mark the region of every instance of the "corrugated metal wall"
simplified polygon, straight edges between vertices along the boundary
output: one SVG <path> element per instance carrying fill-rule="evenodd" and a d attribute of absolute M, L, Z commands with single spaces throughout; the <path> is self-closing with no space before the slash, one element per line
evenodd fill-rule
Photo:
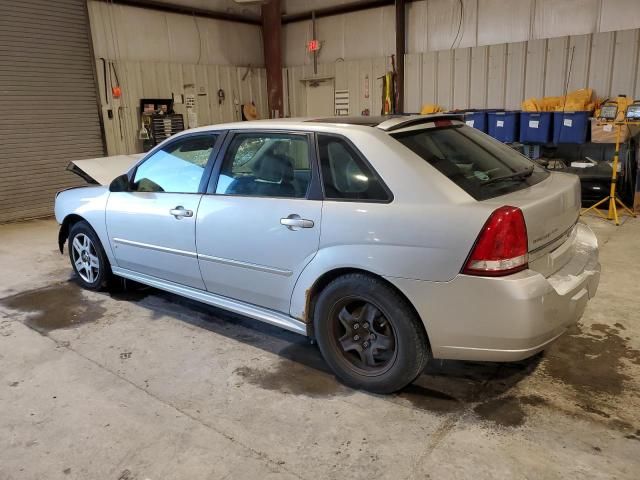
<path fill-rule="evenodd" d="M 624 94 L 636 98 L 640 97 L 640 83 L 637 76 L 639 36 L 638 29 L 531 41 L 408 55 L 405 63 L 407 72 L 405 86 L 406 111 L 419 111 L 421 105 L 428 103 L 437 103 L 446 108 L 496 108 L 519 109 L 524 98 L 562 95 L 567 87 L 569 91 L 585 87 L 593 88 L 598 96 L 606 97 Z"/>
<path fill-rule="evenodd" d="M 139 104 L 140 98 L 171 98 L 173 93 L 181 94 L 185 92 L 185 85 L 193 84 L 196 95 L 195 109 L 199 126 L 241 120 L 240 108 L 243 103 L 255 102 L 259 113 L 263 119 L 267 112 L 266 75 L 264 68 L 253 68 L 224 65 L 202 65 L 161 62 L 114 61 L 122 89 L 122 97 L 118 99 L 109 98 L 108 104 L 104 92 L 104 79 L 102 73 L 102 61 L 97 59 L 98 82 L 101 94 L 100 98 L 108 155 L 142 152 L 142 141 L 137 138 L 141 126 Z M 183 114 L 187 123 L 186 110 L 183 105 L 175 105 L 176 112 Z M 220 88 L 225 92 L 225 99 L 220 105 L 217 93 Z M 112 110 L 112 118 L 109 118 L 108 110 Z"/>
<path fill-rule="evenodd" d="M 0 222 L 42 216 L 52 214 L 55 191 L 80 183 L 79 178 L 64 170 L 70 160 L 101 156 L 103 151 L 96 96 L 96 92 L 85 0 L 3 0 L 0 18 L 0 90 L 2 111 L 0 115 L 0 206 Z"/>
<path fill-rule="evenodd" d="M 567 81 L 569 90 L 586 87 L 592 87 L 598 96 L 607 97 L 621 93 L 640 99 L 640 77 L 638 77 L 640 30 L 636 29 L 505 44 L 409 54 L 405 58 L 405 111 L 416 112 L 425 103 L 437 103 L 446 108 L 499 108 L 518 109 L 524 98 L 562 95 Z M 351 114 L 358 114 L 368 107 L 373 115 L 380 111 L 381 82 L 379 78 L 389 67 L 386 57 L 372 59 L 347 61 L 319 65 L 319 72 L 335 76 L 336 88 L 350 90 Z M 312 69 L 309 65 L 285 68 L 285 79 L 289 81 L 289 108 L 293 116 L 307 115 L 305 103 L 305 86 L 299 79 L 311 75 Z M 369 75 L 370 98 L 364 98 L 364 75 Z"/>
<path fill-rule="evenodd" d="M 360 115 L 363 110 L 368 109 L 372 115 L 379 113 L 382 105 L 382 83 L 379 78 L 392 67 L 387 56 L 373 59 L 339 62 L 318 65 L 318 76 L 333 76 L 335 90 L 348 90 L 350 98 L 349 103 L 350 115 Z M 306 101 L 306 89 L 310 87 L 302 79 L 314 76 L 313 66 L 306 66 L 283 68 L 283 74 L 285 97 L 285 116 L 306 116 L 314 112 L 307 112 Z M 368 95 L 366 86 L 368 82 Z"/>
<path fill-rule="evenodd" d="M 424 0 L 406 3 L 407 54 L 510 43 L 640 28 L 640 0 Z M 356 60 L 394 54 L 395 50 L 394 23 L 394 7 L 382 7 L 365 11 L 317 19 L 317 38 L 323 43 L 318 57 L 321 63 L 330 63 L 339 59 Z M 294 66 L 312 63 L 312 58 L 305 50 L 306 41 L 311 39 L 311 21 L 290 23 L 283 27 L 285 66 Z M 322 2 L 317 1 L 307 3 L 296 0 L 285 1 L 286 10 L 297 11 L 310 8 Z"/>
<path fill-rule="evenodd" d="M 88 2 L 100 94 L 101 109 L 109 155 L 142 151 L 142 143 L 138 138 L 140 123 L 139 102 L 141 98 L 171 98 L 172 94 L 184 94 L 192 89 L 196 94 L 196 109 L 199 125 L 234 121 L 240 119 L 239 109 L 242 103 L 255 102 L 261 117 L 268 113 L 265 75 L 260 27 L 256 26 L 93 1 Z M 105 95 L 102 59 L 115 65 L 123 96 L 117 100 Z M 217 91 L 224 90 L 226 100 L 219 105 Z M 177 104 L 176 111 L 185 114 L 185 107 Z"/>
<path fill-rule="evenodd" d="M 88 4 L 95 56 L 123 60 L 153 62 L 165 62 L 189 64 L 245 65 L 264 66 L 261 31 L 259 26 L 127 6 L 101 1 L 89 0 Z M 206 5 L 214 10 L 217 5 Z M 210 2 L 204 1 L 203 7 Z"/>

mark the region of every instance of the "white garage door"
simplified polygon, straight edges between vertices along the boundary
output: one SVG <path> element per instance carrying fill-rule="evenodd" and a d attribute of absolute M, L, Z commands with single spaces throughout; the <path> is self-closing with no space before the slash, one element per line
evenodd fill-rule
<path fill-rule="evenodd" d="M 56 190 L 79 184 L 79 179 L 64 169 L 70 160 L 104 156 L 104 150 L 96 98 L 96 90 L 85 0 L 2 0 L 0 14 L 0 137 L 0 222 L 50 215 L 53 210 L 53 201 Z"/>

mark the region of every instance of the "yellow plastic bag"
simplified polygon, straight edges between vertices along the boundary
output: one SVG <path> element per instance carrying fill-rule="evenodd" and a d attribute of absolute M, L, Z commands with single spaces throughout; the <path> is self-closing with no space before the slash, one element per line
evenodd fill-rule
<path fill-rule="evenodd" d="M 420 113 L 423 115 L 436 113 L 443 112 L 444 112 L 444 109 L 440 106 L 436 104 L 427 104 L 423 105 Z"/>
<path fill-rule="evenodd" d="M 538 104 L 537 99 L 533 98 L 531 98 L 522 102 L 521 107 L 522 110 L 528 112 L 538 112 L 540 111 L 540 107 Z"/>
<path fill-rule="evenodd" d="M 594 107 L 594 104 L 592 100 L 593 90 L 590 88 L 584 88 L 573 91 L 567 94 L 566 97 L 558 97 L 562 101 L 556 106 L 555 110 L 563 111 L 592 111 Z"/>
<path fill-rule="evenodd" d="M 525 100 L 522 104 L 522 110 L 534 112 L 559 111 L 592 111 L 595 105 L 592 99 L 593 90 L 589 88 L 585 88 L 571 92 L 565 96 L 549 96 L 538 99 L 534 98 Z"/>

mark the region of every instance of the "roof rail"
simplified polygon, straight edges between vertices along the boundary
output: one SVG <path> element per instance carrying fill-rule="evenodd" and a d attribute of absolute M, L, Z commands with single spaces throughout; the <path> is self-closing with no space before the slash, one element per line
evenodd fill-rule
<path fill-rule="evenodd" d="M 419 115 L 415 115 L 404 117 L 400 117 L 392 118 L 381 123 L 376 127 L 388 132 L 389 132 L 404 128 L 421 124 L 433 122 L 437 120 L 463 120 L 465 114 L 461 113 L 435 113 L 437 114 Z"/>

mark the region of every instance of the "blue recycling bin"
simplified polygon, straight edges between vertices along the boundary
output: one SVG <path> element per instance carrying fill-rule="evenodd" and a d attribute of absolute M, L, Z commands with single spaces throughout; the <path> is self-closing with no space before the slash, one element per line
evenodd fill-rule
<path fill-rule="evenodd" d="M 511 143 L 519 141 L 519 129 L 520 111 L 497 111 L 495 112 L 488 112 L 488 134 L 496 139 L 505 143 Z"/>
<path fill-rule="evenodd" d="M 479 110 L 472 111 L 468 111 L 464 113 L 464 120 L 467 125 L 480 130 L 485 133 L 487 132 L 487 111 Z"/>
<path fill-rule="evenodd" d="M 576 112 L 553 112 L 553 143 L 558 144 L 581 144 L 586 143 L 588 131 L 590 126 L 589 119 L 590 112 L 582 111 Z"/>
<path fill-rule="evenodd" d="M 553 117 L 552 112 L 521 112 L 520 119 L 520 142 L 534 144 L 546 144 L 551 142 L 552 138 L 552 129 Z"/>

